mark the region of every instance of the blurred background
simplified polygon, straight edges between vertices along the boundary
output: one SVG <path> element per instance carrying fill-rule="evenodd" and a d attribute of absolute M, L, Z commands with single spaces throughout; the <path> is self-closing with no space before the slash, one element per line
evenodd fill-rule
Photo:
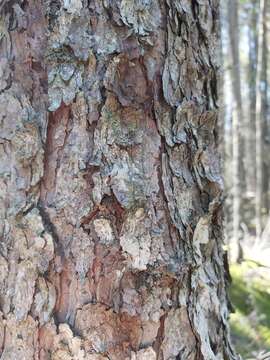
<path fill-rule="evenodd" d="M 270 60 L 268 44 L 270 36 L 269 30 L 270 24 L 270 0 L 228 0 L 221 3 L 221 34 L 222 42 L 221 61 L 223 65 L 220 84 L 221 100 L 220 139 L 221 149 L 223 156 L 223 169 L 226 189 L 225 196 L 225 226 L 226 246 L 228 250 L 232 280 L 231 295 L 231 300 L 234 312 L 231 316 L 231 326 L 234 345 L 243 358 L 270 359 L 270 354 L 262 356 L 270 350 L 270 106 L 270 91 L 269 87 L 270 71 Z"/>

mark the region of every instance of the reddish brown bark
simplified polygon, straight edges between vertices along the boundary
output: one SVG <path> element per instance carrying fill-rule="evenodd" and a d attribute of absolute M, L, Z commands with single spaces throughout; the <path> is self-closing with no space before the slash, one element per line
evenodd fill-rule
<path fill-rule="evenodd" d="M 157 359 L 235 359 L 229 343 L 227 319 L 228 315 L 223 265 L 221 196 L 222 188 L 216 144 L 217 101 L 216 86 L 216 56 L 218 5 L 216 1 L 167 1 L 93 1 L 65 0 L 42 3 L 30 1 L 19 3 L 8 1 L 1 8 L 5 20 L 1 45 L 3 53 L 1 72 L 8 74 L 0 96 L 2 115 L 1 156 L 1 197 L 4 205 L 1 214 L 3 239 L 0 258 L 1 276 L 1 322 L 2 359 L 87 359 L 91 360 L 112 359 L 152 360 Z"/>

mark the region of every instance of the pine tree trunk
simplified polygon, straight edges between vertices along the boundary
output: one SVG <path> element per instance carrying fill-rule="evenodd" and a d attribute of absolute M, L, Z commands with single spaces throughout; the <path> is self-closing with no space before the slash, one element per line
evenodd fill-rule
<path fill-rule="evenodd" d="M 256 173 L 254 170 L 254 165 L 256 162 L 255 139 L 256 127 L 256 72 L 257 62 L 258 40 L 257 32 L 258 14 L 258 0 L 252 0 L 250 5 L 249 18 L 248 34 L 249 54 L 249 60 L 247 72 L 248 76 L 249 94 L 248 125 L 246 128 L 246 148 L 245 155 L 246 163 L 247 185 L 247 191 L 251 194 L 255 194 L 256 184 Z"/>
<path fill-rule="evenodd" d="M 263 169 L 262 150 L 262 146 L 263 138 L 262 140 L 263 117 L 264 111 L 263 106 L 264 102 L 263 91 L 263 73 L 264 51 L 263 51 L 265 23 L 266 19 L 266 6 L 267 2 L 264 0 L 260 0 L 259 17 L 258 40 L 258 59 L 257 64 L 256 87 L 256 202 L 255 206 L 256 216 L 256 236 L 259 241 L 262 231 L 262 218 L 263 196 L 262 192 L 263 190 Z"/>
<path fill-rule="evenodd" d="M 268 108 L 268 94 L 269 90 L 268 81 L 268 45 L 267 41 L 268 37 L 268 31 L 267 22 L 269 11 L 269 3 L 265 3 L 265 11 L 263 25 L 263 33 L 262 56 L 262 72 L 261 76 L 262 86 L 262 124 L 262 152 L 263 156 L 262 163 L 263 161 L 262 168 L 262 205 L 264 213 L 269 213 L 269 178 L 270 170 L 269 166 L 270 162 L 269 151 L 270 153 L 269 140 L 269 131 Z"/>
<path fill-rule="evenodd" d="M 161 1 L 95 0 L 5 1 L 1 3 L 1 95 L 1 224 L 0 291 L 1 319 L 0 328 L 1 360 L 21 359 L 152 360 L 235 359 L 229 340 L 227 319 L 226 274 L 222 245 L 222 187 L 217 150 L 217 38 L 219 13 L 217 1 Z"/>
<path fill-rule="evenodd" d="M 233 98 L 232 121 L 232 178 L 233 184 L 232 188 L 233 200 L 233 240 L 237 248 L 237 260 L 240 262 L 243 256 L 240 241 L 240 224 L 241 220 L 240 211 L 243 187 L 241 184 L 241 170 L 244 168 L 239 165 L 244 160 L 241 156 L 241 134 L 240 130 L 243 117 L 242 107 L 242 103 L 240 73 L 239 41 L 238 5 L 238 0 L 228 0 L 228 7 L 230 49 L 232 62 L 231 70 L 232 88 Z"/>

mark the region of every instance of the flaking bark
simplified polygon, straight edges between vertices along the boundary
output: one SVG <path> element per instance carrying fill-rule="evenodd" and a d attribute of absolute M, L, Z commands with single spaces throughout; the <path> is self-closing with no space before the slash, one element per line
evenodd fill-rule
<path fill-rule="evenodd" d="M 90 360 L 115 359 L 149 360 L 236 359 L 230 345 L 228 331 L 228 316 L 222 244 L 222 181 L 217 150 L 217 38 L 219 13 L 217 1 L 135 1 L 121 0 L 108 1 L 56 0 L 44 2 L 29 0 L 25 1 L 5 1 L 1 6 L 1 148 L 1 220 L 0 293 L 1 315 L 0 332 L 1 360 L 22 359 L 84 359 Z"/>

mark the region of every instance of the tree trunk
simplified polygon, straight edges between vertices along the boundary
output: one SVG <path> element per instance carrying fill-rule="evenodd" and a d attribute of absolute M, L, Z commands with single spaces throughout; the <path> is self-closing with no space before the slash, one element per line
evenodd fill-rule
<path fill-rule="evenodd" d="M 259 17 L 258 40 L 258 59 L 257 64 L 256 87 L 256 203 L 255 207 L 256 213 L 256 234 L 258 241 L 262 232 L 262 211 L 263 201 L 262 197 L 263 183 L 263 171 L 262 148 L 262 139 L 263 115 L 264 111 L 263 107 L 264 101 L 263 92 L 264 94 L 263 85 L 263 74 L 264 52 L 263 50 L 264 46 L 264 35 L 266 16 L 266 0 L 260 0 Z"/>
<path fill-rule="evenodd" d="M 241 187 L 241 177 L 240 166 L 241 144 L 240 125 L 243 119 L 241 91 L 240 70 L 239 47 L 239 35 L 238 12 L 238 0 L 228 0 L 229 33 L 231 58 L 232 60 L 231 73 L 233 98 L 232 121 L 232 154 L 233 158 L 232 165 L 232 169 L 233 187 L 232 191 L 233 195 L 233 240 L 237 248 L 237 260 L 241 262 L 242 256 L 242 250 L 240 242 L 240 223 L 241 219 L 240 215 L 241 197 L 242 190 Z"/>
<path fill-rule="evenodd" d="M 263 25 L 263 33 L 262 56 L 262 72 L 261 76 L 262 86 L 262 99 L 261 97 L 262 105 L 262 132 L 263 130 L 262 139 L 262 163 L 262 191 L 263 195 L 262 204 L 263 211 L 265 214 L 269 213 L 269 181 L 270 167 L 269 169 L 270 160 L 269 151 L 270 153 L 269 140 L 269 131 L 268 108 L 268 46 L 267 42 L 268 34 L 267 21 L 269 10 L 269 5 L 267 2 L 265 5 L 265 11 Z"/>
<path fill-rule="evenodd" d="M 222 246 L 222 187 L 217 150 L 217 37 L 219 12 L 217 1 L 119 1 L 47 0 L 5 1 L 1 3 L 1 159 L 1 288 L 1 319 L 0 328 L 1 360 L 23 359 L 150 360 L 157 359 L 208 360 L 237 358 L 230 347 L 227 322 L 226 275 Z"/>
<path fill-rule="evenodd" d="M 247 72 L 248 74 L 249 103 L 248 125 L 246 128 L 246 146 L 245 153 L 246 163 L 247 185 L 247 192 L 255 195 L 256 183 L 256 173 L 254 170 L 254 165 L 256 162 L 255 140 L 256 126 L 256 73 L 257 61 L 258 39 L 257 33 L 258 11 L 259 3 L 258 5 L 258 0 L 252 0 L 250 5 L 249 18 L 248 34 L 249 54 L 249 60 Z"/>

